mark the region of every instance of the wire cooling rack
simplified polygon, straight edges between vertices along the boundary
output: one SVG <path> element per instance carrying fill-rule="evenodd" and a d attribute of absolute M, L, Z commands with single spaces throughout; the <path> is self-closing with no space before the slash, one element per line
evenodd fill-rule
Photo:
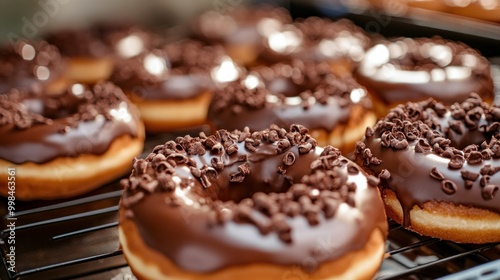
<path fill-rule="evenodd" d="M 120 184 L 116 181 L 89 194 L 72 199 L 46 202 L 16 202 L 14 244 L 9 243 L 11 232 L 9 228 L 13 218 L 7 215 L 7 199 L 0 199 L 0 214 L 2 218 L 0 253 L 2 261 L 0 268 L 0 279 L 108 279 L 119 280 L 134 279 L 126 263 L 119 245 L 117 233 L 118 217 L 118 204 L 121 194 Z M 408 231 L 389 220 L 390 229 L 387 244 L 387 256 L 376 279 L 433 279 L 445 276 L 453 275 L 453 279 L 474 279 L 479 280 L 498 279 L 500 264 L 494 260 L 500 260 L 500 244 L 471 245 L 449 242 L 422 236 Z M 156 145 L 176 137 L 178 135 L 169 134 L 148 137 L 144 151 L 150 151 Z M 475 278 L 471 278 L 470 273 L 462 276 L 459 272 L 475 267 Z M 14 263 L 10 263 L 12 255 L 10 251 L 12 245 L 15 247 Z M 13 264 L 15 265 L 15 271 L 9 271 Z M 487 278 L 492 275 L 498 278 Z"/>

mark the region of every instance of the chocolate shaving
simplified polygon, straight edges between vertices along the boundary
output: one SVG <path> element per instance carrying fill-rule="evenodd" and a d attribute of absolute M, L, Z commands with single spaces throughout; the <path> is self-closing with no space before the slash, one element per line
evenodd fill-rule
<path fill-rule="evenodd" d="M 251 172 L 250 166 L 248 162 L 243 163 L 245 164 L 238 165 L 238 169 L 239 173 L 243 174 L 245 176 L 249 175 Z"/>
<path fill-rule="evenodd" d="M 230 174 L 230 182 L 235 183 L 240 183 L 244 181 L 245 177 L 245 175 L 240 172 L 236 172 L 238 173 L 234 173 Z"/>
<path fill-rule="evenodd" d="M 348 180 L 349 176 L 356 176 L 363 172 L 353 163 L 342 156 L 339 150 L 327 145 L 318 158 L 311 163 L 311 171 L 296 183 L 293 178 L 293 174 L 287 175 L 287 168 L 297 163 L 301 156 L 300 150 L 301 146 L 310 151 L 315 151 L 316 141 L 307 134 L 307 129 L 301 126 L 293 126 L 290 132 L 272 125 L 270 129 L 251 134 L 249 130 L 229 132 L 221 129 L 211 136 L 204 135 L 197 137 L 185 136 L 158 146 L 144 159 L 134 160 L 132 174 L 129 178 L 121 181 L 126 193 L 140 193 L 142 197 L 155 192 L 167 192 L 173 195 L 166 198 L 166 204 L 174 207 L 182 206 L 183 202 L 174 196 L 175 189 L 191 187 L 195 191 L 209 194 L 209 198 L 204 198 L 194 202 L 208 208 L 208 222 L 210 226 L 219 226 L 231 220 L 238 223 L 249 223 L 255 225 L 262 234 L 276 233 L 283 242 L 292 242 L 291 225 L 286 218 L 302 215 L 310 225 L 317 225 L 322 221 L 322 217 L 329 218 L 334 217 L 339 206 L 344 203 L 350 207 L 356 207 L 355 193 L 358 186 Z M 227 192 L 231 192 L 231 188 L 238 188 L 248 180 L 247 176 L 252 176 L 256 164 L 262 160 L 259 152 L 246 149 L 238 154 L 238 147 L 260 148 L 265 144 L 265 150 L 276 149 L 276 153 L 269 153 L 273 158 L 282 153 L 282 163 L 275 167 L 279 177 L 283 176 L 284 186 L 282 192 L 274 193 L 255 192 L 251 197 L 243 198 L 240 202 L 221 200 L 218 195 L 225 196 L 225 192 L 215 193 L 218 188 L 228 188 Z M 188 167 L 192 177 L 176 177 L 176 169 Z M 381 180 L 373 176 L 367 176 L 367 184 L 375 188 Z M 209 154 L 210 164 L 200 164 L 203 160 Z M 225 176 L 229 181 L 225 186 L 220 180 Z M 234 146 L 236 150 L 231 154 L 226 153 Z M 255 178 L 251 178 L 250 183 L 254 183 Z"/>
<path fill-rule="evenodd" d="M 481 163 L 483 159 L 481 152 L 477 151 L 473 151 L 471 152 L 470 152 L 467 158 L 467 163 L 473 165 Z"/>
<path fill-rule="evenodd" d="M 419 139 L 416 145 L 415 146 L 415 152 L 420 153 L 425 153 L 433 151 L 430 145 L 427 141 L 426 139 Z"/>
<path fill-rule="evenodd" d="M 306 143 L 299 146 L 299 153 L 304 154 L 308 153 L 313 147 L 314 146 L 310 143 Z"/>
<path fill-rule="evenodd" d="M 487 175 L 483 175 L 480 180 L 480 186 L 482 187 L 486 187 L 484 186 L 488 185 L 489 182 L 491 178 L 491 176 Z"/>

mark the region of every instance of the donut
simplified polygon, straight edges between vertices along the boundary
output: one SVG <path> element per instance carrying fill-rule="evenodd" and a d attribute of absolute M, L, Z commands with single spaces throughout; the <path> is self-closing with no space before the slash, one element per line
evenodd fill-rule
<path fill-rule="evenodd" d="M 203 13 L 194 20 L 192 24 L 192 28 L 193 37 L 211 44 L 222 44 L 227 52 L 238 64 L 245 65 L 253 65 L 263 50 L 263 38 L 268 34 L 274 30 L 279 29 L 285 24 L 290 24 L 292 21 L 291 17 L 286 9 L 278 7 L 274 7 L 266 5 L 250 8 L 238 7 L 230 10 L 222 11 L 210 11 Z"/>
<path fill-rule="evenodd" d="M 333 21 L 329 19 L 316 17 L 310 17 L 303 19 L 298 19 L 294 24 L 295 29 L 288 27 L 269 34 L 265 42 L 267 47 L 263 53 L 265 60 L 276 63 L 284 60 L 297 59 L 304 61 L 325 61 L 330 63 L 333 72 L 340 76 L 351 75 L 352 72 L 363 57 L 365 52 L 371 46 L 371 40 L 363 29 L 357 26 L 348 19 L 341 19 L 337 21 Z"/>
<path fill-rule="evenodd" d="M 265 129 L 273 123 L 283 127 L 288 127 L 292 124 L 296 123 L 306 126 L 321 145 L 331 144 L 346 153 L 353 150 L 357 141 L 362 138 L 365 127 L 373 125 L 376 120 L 375 115 L 371 108 L 371 102 L 366 95 L 366 90 L 351 77 L 340 78 L 331 73 L 328 63 L 322 63 L 294 61 L 290 64 L 283 63 L 268 67 L 261 67 L 252 71 L 244 78 L 228 84 L 225 88 L 216 90 L 208 111 L 208 122 L 216 129 L 224 128 L 232 130 L 247 126 L 253 131 Z"/>
<path fill-rule="evenodd" d="M 159 132 L 190 127 L 204 124 L 210 100 L 215 87 L 238 77 L 240 69 L 225 53 L 223 48 L 219 46 L 208 46 L 194 40 L 186 40 L 178 42 L 169 43 L 159 49 L 154 49 L 132 58 L 118 62 L 110 79 L 124 90 L 130 98 L 138 107 L 148 132 Z"/>
<path fill-rule="evenodd" d="M 307 132 L 307 128 L 294 124 L 289 131 L 274 125 L 265 130 L 251 133 L 248 128 L 231 132 L 220 130 L 209 136 L 202 134 L 198 137 L 185 136 L 158 146 L 144 159 L 135 159 L 131 176 L 121 182 L 124 189 L 119 212 L 119 239 L 125 256 L 134 274 L 141 279 L 372 279 L 383 258 L 387 224 L 377 186 L 379 180 L 373 176 L 367 176 L 357 165 L 343 157 L 338 149 L 328 146 L 323 149 L 316 146 L 316 142 Z"/>
<path fill-rule="evenodd" d="M 493 84 L 491 76 L 489 62 L 475 50 L 462 43 L 450 41 L 437 37 L 431 38 L 398 38 L 388 41 L 383 41 L 368 50 L 355 73 L 356 80 L 368 89 L 373 99 L 375 107 L 380 116 L 384 116 L 390 108 L 402 103 L 423 101 L 429 98 L 433 98 L 447 105 L 451 105 L 456 102 L 462 102 L 473 92 L 477 93 L 486 101 L 491 103 L 494 97 Z"/>
<path fill-rule="evenodd" d="M 43 87 L 46 92 L 56 92 L 61 91 L 67 86 L 65 79 L 62 78 L 62 73 L 65 63 L 56 47 L 44 41 L 26 41 L 20 40 L 0 48 L 0 94 L 8 93 L 13 88 L 28 90 L 39 90 Z"/>
<path fill-rule="evenodd" d="M 440 12 L 444 12 L 448 10 L 448 8 L 444 0 L 407 0 L 405 4 L 407 4 L 408 7 L 413 8 L 418 8 L 436 11 Z"/>
<path fill-rule="evenodd" d="M 68 66 L 66 70 L 66 77 L 74 82 L 93 83 L 103 80 L 107 80 L 111 74 L 116 60 L 125 59 L 135 56 L 148 49 L 150 49 L 159 43 L 159 39 L 154 33 L 143 28 L 133 26 L 111 25 L 101 24 L 90 27 L 77 29 L 78 28 L 57 30 L 47 35 L 46 39 L 59 48 L 63 56 L 68 57 Z"/>
<path fill-rule="evenodd" d="M 483 1 L 473 0 L 469 1 L 447 0 L 442 0 L 448 7 L 446 11 L 453 14 L 464 16 L 481 20 L 487 21 L 500 22 L 500 2 L 495 0 L 491 1 Z"/>
<path fill-rule="evenodd" d="M 0 95 L 0 166 L 0 195 L 6 196 L 12 191 L 8 182 L 8 170 L 16 169 L 15 186 L 15 197 L 19 200 L 52 199 L 68 197 L 86 192 L 122 175 L 130 170 L 130 163 L 142 150 L 144 137 L 143 124 L 139 121 L 137 110 L 126 98 L 120 89 L 109 83 L 99 83 L 92 87 L 88 87 L 81 84 L 74 84 L 58 95 L 47 95 L 42 92 L 12 90 L 6 94 Z"/>
<path fill-rule="evenodd" d="M 372 128 L 367 129 L 364 141 L 358 143 L 355 151 L 356 159 L 369 173 L 381 179 L 380 186 L 388 217 L 403 225 L 403 227 L 421 234 L 462 243 L 484 243 L 500 241 L 500 164 L 500 107 L 496 105 L 491 106 L 486 103 L 475 93 L 461 103 L 456 103 L 448 107 L 432 99 L 416 103 L 409 102 L 393 109 Z"/>

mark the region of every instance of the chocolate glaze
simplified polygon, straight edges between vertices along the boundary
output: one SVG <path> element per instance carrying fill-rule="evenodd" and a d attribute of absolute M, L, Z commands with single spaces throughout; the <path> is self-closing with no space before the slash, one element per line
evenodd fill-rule
<path fill-rule="evenodd" d="M 283 8 L 268 6 L 263 6 L 248 8 L 241 7 L 233 9 L 229 11 L 218 12 L 214 11 L 209 11 L 202 14 L 192 22 L 192 29 L 194 37 L 211 44 L 251 44 L 261 46 L 262 36 L 266 33 L 267 25 L 261 23 L 272 21 L 276 24 L 280 25 L 282 24 L 291 23 L 292 19 L 287 10 Z"/>
<path fill-rule="evenodd" d="M 134 107 L 126 99 L 120 89 L 109 83 L 101 83 L 89 89 L 81 85 L 74 85 L 67 91 L 57 96 L 46 96 L 40 93 L 12 91 L 0 97 L 0 154 L 0 158 L 16 164 L 31 162 L 42 164 L 54 159 L 62 157 L 76 157 L 83 154 L 92 154 L 99 155 L 106 151 L 114 139 L 123 135 L 130 135 L 134 137 L 138 136 L 138 115 Z"/>
<path fill-rule="evenodd" d="M 25 41 L 19 41 L 15 43 L 5 46 L 0 49 L 0 94 L 6 93 L 13 88 L 30 90 L 35 89 L 39 89 L 42 84 L 52 81 L 60 77 L 65 62 L 61 57 L 60 53 L 56 47 L 44 41 L 35 42 Z"/>
<path fill-rule="evenodd" d="M 429 98 L 433 98 L 448 105 L 465 100 L 471 92 L 477 92 L 483 99 L 492 100 L 494 96 L 493 85 L 488 61 L 476 51 L 462 43 L 449 41 L 436 37 L 434 38 L 419 38 L 415 39 L 405 38 L 399 38 L 389 41 L 380 42 L 369 50 L 355 73 L 356 79 L 379 97 L 386 104 L 400 103 L 410 101 L 421 101 Z"/>
<path fill-rule="evenodd" d="M 491 107 L 482 102 L 478 95 L 473 95 L 460 105 L 455 105 L 449 109 L 434 101 L 401 105 L 392 110 L 385 118 L 378 122 L 373 131 L 368 129 L 364 143 L 358 143 L 356 154 L 365 162 L 365 166 L 376 175 L 380 175 L 384 169 L 389 171 L 391 177 L 381 181 L 381 186 L 393 190 L 402 206 L 404 214 L 404 227 L 411 226 L 409 213 L 414 206 L 422 207 L 426 202 L 435 201 L 480 208 L 500 213 L 500 196 L 498 192 L 488 192 L 486 185 L 496 186 L 500 186 L 500 158 L 500 109 L 497 105 Z M 406 135 L 407 144 L 397 148 L 391 142 L 390 147 L 383 143 L 392 130 L 393 135 L 402 130 Z M 467 124 L 463 122 L 479 108 L 482 113 L 474 121 Z M 476 178 L 468 183 L 464 175 L 466 171 L 476 174 Z M 444 180 L 448 180 L 450 188 L 443 186 Z M 412 131 L 413 137 L 404 132 Z M 434 117 L 428 119 L 425 114 Z M 404 126 L 397 125 L 398 121 Z"/>
<path fill-rule="evenodd" d="M 304 134 L 308 130 L 296 125 L 293 133 L 275 127 L 251 135 L 248 129 L 230 134 L 225 131 L 219 131 L 212 137 L 202 136 L 204 145 L 198 145 L 200 138 L 184 137 L 157 147 L 145 160 L 137 160 L 130 178 L 121 182 L 125 188 L 122 204 L 129 218 L 133 219 L 147 245 L 166 256 L 182 269 L 201 273 L 213 271 L 230 266 L 254 263 L 267 263 L 302 266 L 308 270 L 313 270 L 324 261 L 339 258 L 344 254 L 362 247 L 372 231 L 377 228 L 386 233 L 387 227 L 381 202 L 376 189 L 377 179 L 366 175 L 346 159 L 335 148 L 315 149 L 315 140 Z M 213 158 L 219 158 L 221 164 L 215 177 L 209 175 L 207 167 L 212 167 Z M 334 212 L 321 212 L 321 207 L 328 207 L 320 202 L 331 197 L 335 205 Z M 249 150 L 249 139 L 262 139 L 262 143 L 255 145 Z M 285 148 L 277 143 L 285 139 L 291 140 L 291 145 Z M 298 207 L 292 215 L 285 210 L 292 204 Z M 236 173 L 247 173 L 242 180 L 233 180 Z M 336 183 L 321 175 L 325 173 L 330 174 Z M 165 161 L 175 165 L 164 169 Z M 232 145 L 237 146 L 237 151 L 229 153 Z M 292 161 L 284 161 L 284 156 L 293 157 Z M 247 164 L 248 170 L 239 166 Z M 176 155 L 176 151 L 181 154 L 190 158 Z M 312 144 L 304 150 L 306 143 Z"/>
<path fill-rule="evenodd" d="M 217 81 L 213 81 L 212 76 L 213 72 L 226 60 L 230 61 L 230 59 L 224 55 L 224 50 L 219 46 L 208 46 L 204 45 L 200 42 L 192 40 L 188 40 L 179 42 L 170 43 L 162 47 L 162 49 L 155 49 L 129 59 L 118 62 L 110 79 L 112 81 L 121 87 L 125 92 L 134 94 L 134 97 L 150 100 L 163 100 L 167 99 L 178 100 L 193 98 L 209 90 L 214 88 Z"/>
<path fill-rule="evenodd" d="M 289 126 L 294 123 L 299 123 L 311 129 L 322 129 L 329 132 L 340 124 L 347 123 L 353 106 L 358 105 L 363 106 L 368 112 L 371 108 L 371 103 L 365 96 L 365 89 L 358 84 L 351 78 L 339 78 L 333 75 L 326 63 L 320 63 L 294 61 L 290 64 L 278 64 L 269 68 L 265 67 L 258 68 L 249 74 L 262 80 L 255 88 L 249 87 L 248 82 L 249 76 L 245 79 L 233 82 L 221 90 L 216 91 L 208 112 L 208 119 L 217 128 L 237 129 L 243 126 L 247 126 L 252 130 L 263 130 L 273 123 L 281 126 Z"/>

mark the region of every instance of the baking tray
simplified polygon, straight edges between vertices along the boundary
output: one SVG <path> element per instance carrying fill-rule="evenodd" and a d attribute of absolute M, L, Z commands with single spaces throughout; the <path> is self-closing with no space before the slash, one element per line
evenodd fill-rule
<path fill-rule="evenodd" d="M 7 214 L 7 199 L 0 197 L 0 215 L 2 223 L 0 229 L 0 279 L 109 279 L 118 280 L 135 279 L 126 263 L 119 245 L 117 231 L 118 217 L 117 213 L 121 190 L 118 179 L 90 193 L 70 199 L 52 201 L 16 202 L 15 217 L 14 221 Z M 441 277 L 445 279 L 472 279 L 481 280 L 500 279 L 500 244 L 487 244 L 481 245 L 459 244 L 418 235 L 408 231 L 389 220 L 390 228 L 386 246 L 387 256 L 376 279 L 435 279 Z M 494 24 L 477 23 L 475 31 L 458 30 L 441 22 L 434 22 L 432 17 L 391 17 L 391 21 L 380 32 L 387 36 L 429 36 L 437 34 L 452 39 L 459 39 L 480 49 L 495 64 L 492 68 L 497 90 L 500 89 L 500 59 L 494 56 L 500 56 L 500 27 Z M 147 136 L 143 157 L 156 145 L 186 134 L 196 135 L 200 130 L 208 130 L 204 127 L 197 129 Z M 292 3 L 286 6 L 291 10 L 294 16 L 307 16 L 313 14 L 330 14 L 331 6 L 314 6 Z M 341 11 L 342 16 L 352 19 L 361 27 L 385 15 L 366 12 Z M 9 239 L 10 231 L 7 226 L 15 221 L 15 272 L 9 271 L 10 249 Z M 500 95 L 497 91 L 497 100 Z"/>

